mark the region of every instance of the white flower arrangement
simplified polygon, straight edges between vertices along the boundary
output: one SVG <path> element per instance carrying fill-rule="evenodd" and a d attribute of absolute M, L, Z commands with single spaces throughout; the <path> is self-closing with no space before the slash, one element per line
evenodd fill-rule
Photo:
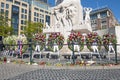
<path fill-rule="evenodd" d="M 20 41 L 23 43 L 21 44 L 27 44 L 27 39 L 25 35 L 21 35 L 19 36 L 11 35 L 13 36 L 9 36 L 3 39 L 3 43 L 7 48 L 17 50 L 18 48 L 18 44 L 19 46 L 18 41 Z M 26 45 L 22 45 L 22 52 L 25 52 L 28 46 Z"/>

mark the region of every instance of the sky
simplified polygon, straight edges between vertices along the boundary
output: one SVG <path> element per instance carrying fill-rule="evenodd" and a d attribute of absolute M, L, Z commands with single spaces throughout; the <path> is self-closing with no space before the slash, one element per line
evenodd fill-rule
<path fill-rule="evenodd" d="M 95 9 L 107 6 L 107 7 L 111 9 L 116 19 L 120 22 L 120 0 L 81 0 L 81 3 L 83 7 L 90 7 L 94 9 Z M 47 1 L 53 5 L 54 4 L 54 0 L 49 0 Z"/>

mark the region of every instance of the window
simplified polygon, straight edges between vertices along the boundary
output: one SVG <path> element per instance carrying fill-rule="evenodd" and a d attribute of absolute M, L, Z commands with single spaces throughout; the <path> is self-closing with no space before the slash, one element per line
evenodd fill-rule
<path fill-rule="evenodd" d="M 27 7 L 27 4 L 22 3 L 22 6 Z"/>
<path fill-rule="evenodd" d="M 47 13 L 49 12 L 45 11 L 46 14 L 49 14 Z"/>
<path fill-rule="evenodd" d="M 13 2 L 13 0 L 7 0 L 5 1 Z"/>
<path fill-rule="evenodd" d="M 44 23 L 44 20 L 42 20 L 42 23 Z"/>
<path fill-rule="evenodd" d="M 34 9 L 38 11 L 39 11 L 39 9 L 35 7 Z"/>
<path fill-rule="evenodd" d="M 6 4 L 6 9 L 10 8 L 9 7 L 9 4 Z"/>
<path fill-rule="evenodd" d="M 37 15 L 35 11 L 34 14 L 35 17 Z"/>
<path fill-rule="evenodd" d="M 102 18 L 108 17 L 107 16 L 107 12 L 102 12 L 100 13 L 101 17 Z"/>
<path fill-rule="evenodd" d="M 1 9 L 1 13 L 4 13 L 4 9 Z"/>
<path fill-rule="evenodd" d="M 10 11 L 6 10 L 6 14 L 8 17 L 9 12 Z"/>
<path fill-rule="evenodd" d="M 21 26 L 21 30 L 24 30 L 24 26 Z"/>
<path fill-rule="evenodd" d="M 25 15 L 25 19 L 27 19 L 27 15 Z"/>
<path fill-rule="evenodd" d="M 90 16 L 91 20 L 97 19 L 97 14 L 94 14 Z"/>
<path fill-rule="evenodd" d="M 15 0 L 15 4 L 20 5 L 20 2 L 16 1 Z"/>
<path fill-rule="evenodd" d="M 44 17 L 44 15 L 40 14 L 40 18 L 43 19 Z"/>
<path fill-rule="evenodd" d="M 41 18 L 40 21 L 41 22 L 42 22 Z"/>
<path fill-rule="evenodd" d="M 21 20 L 21 24 L 25 24 L 24 20 Z"/>
<path fill-rule="evenodd" d="M 22 13 L 24 13 L 24 9 L 22 9 Z"/>
<path fill-rule="evenodd" d="M 36 18 L 34 16 L 34 20 L 36 23 Z"/>
<path fill-rule="evenodd" d="M 37 12 L 37 17 L 39 17 L 39 14 Z"/>
<path fill-rule="evenodd" d="M 39 21 L 38 17 L 37 19 L 37 23 Z"/>
<path fill-rule="evenodd" d="M 21 16 L 22 20 L 24 18 L 24 14 L 22 14 Z"/>
<path fill-rule="evenodd" d="M 25 12 L 27 15 L 27 10 L 25 8 Z"/>
<path fill-rule="evenodd" d="M 106 29 L 107 27 L 107 25 L 102 25 L 102 29 Z"/>
<path fill-rule="evenodd" d="M 45 11 L 40 9 L 40 12 L 44 12 Z"/>
<path fill-rule="evenodd" d="M 1 7 L 4 8 L 4 3 L 1 3 Z"/>

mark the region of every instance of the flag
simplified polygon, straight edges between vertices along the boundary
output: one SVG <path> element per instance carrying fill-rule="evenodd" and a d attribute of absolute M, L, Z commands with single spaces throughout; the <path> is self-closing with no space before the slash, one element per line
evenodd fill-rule
<path fill-rule="evenodd" d="M 20 55 L 22 55 L 22 41 L 20 41 Z"/>

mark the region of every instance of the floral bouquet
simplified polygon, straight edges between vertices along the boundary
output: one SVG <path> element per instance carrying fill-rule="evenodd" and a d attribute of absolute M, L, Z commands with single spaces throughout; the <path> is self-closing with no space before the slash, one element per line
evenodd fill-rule
<path fill-rule="evenodd" d="M 112 34 L 107 34 L 103 35 L 103 44 L 106 50 L 108 50 L 108 46 L 110 42 L 111 43 L 114 45 L 117 43 L 116 36 Z"/>
<path fill-rule="evenodd" d="M 59 51 L 63 46 L 64 42 L 64 38 L 63 35 L 62 35 L 59 33 L 52 33 L 49 35 L 48 42 L 48 49 L 52 51 L 53 51 L 55 43 L 57 46 L 58 44 Z"/>
<path fill-rule="evenodd" d="M 73 48 L 73 44 L 80 45 L 80 51 L 83 50 L 84 46 L 84 40 L 82 34 L 79 32 L 72 32 L 69 36 L 67 40 L 68 46 L 69 49 L 73 51 L 73 50 L 72 46 Z M 74 51 L 76 51 L 75 49 Z"/>
<path fill-rule="evenodd" d="M 34 39 L 36 43 L 38 43 L 40 46 L 40 50 L 43 50 L 45 46 L 46 42 L 46 35 L 41 33 L 39 33 L 35 35 L 35 39 Z"/>
<path fill-rule="evenodd" d="M 92 51 L 93 51 L 92 48 L 93 43 L 96 43 L 98 46 L 99 51 L 101 49 L 101 45 L 102 43 L 101 38 L 96 32 L 92 32 L 92 33 L 87 34 L 86 40 L 86 44 L 89 50 Z"/>

